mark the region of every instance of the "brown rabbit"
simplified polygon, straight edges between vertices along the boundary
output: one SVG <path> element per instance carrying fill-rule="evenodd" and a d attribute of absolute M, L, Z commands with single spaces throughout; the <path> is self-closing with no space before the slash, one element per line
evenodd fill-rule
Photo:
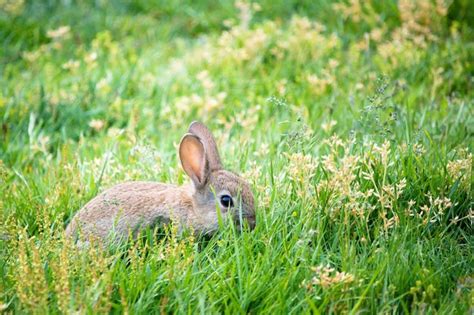
<path fill-rule="evenodd" d="M 239 223 L 241 219 L 247 221 L 250 228 L 255 227 L 254 197 L 247 182 L 236 174 L 223 169 L 215 141 L 212 135 L 204 124 L 197 122 L 193 122 L 182 139 L 179 148 L 179 155 L 183 169 L 191 179 L 191 184 L 179 186 L 154 182 L 135 181 L 119 184 L 105 191 L 86 204 L 73 218 L 66 230 L 66 235 L 75 237 L 79 236 L 86 244 L 91 237 L 105 243 L 126 238 L 130 232 L 135 235 L 141 230 L 148 227 L 173 221 L 182 229 L 187 227 L 192 229 L 196 234 L 211 234 L 218 229 L 218 206 L 223 219 L 230 216 L 234 221 Z"/>

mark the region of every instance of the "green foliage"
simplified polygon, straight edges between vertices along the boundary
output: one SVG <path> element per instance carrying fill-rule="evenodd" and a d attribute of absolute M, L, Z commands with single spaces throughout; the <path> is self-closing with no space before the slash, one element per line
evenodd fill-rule
<path fill-rule="evenodd" d="M 251 3 L 239 1 L 20 1 L 0 0 L 0 72 L 0 311 L 42 313 L 148 313 L 152 312 L 207 313 L 469 313 L 473 304 L 473 216 L 474 48 L 470 1 L 262 1 Z M 225 165 L 249 179 L 257 200 L 257 229 L 240 233 L 229 223 L 210 240 L 177 234 L 173 227 L 144 231 L 142 237 L 117 247 L 104 249 L 93 246 L 80 252 L 64 236 L 64 228 L 76 211 L 100 191 L 124 180 L 150 180 L 179 183 L 187 180 L 176 159 L 176 145 L 191 120 L 205 121 L 215 133 Z"/>

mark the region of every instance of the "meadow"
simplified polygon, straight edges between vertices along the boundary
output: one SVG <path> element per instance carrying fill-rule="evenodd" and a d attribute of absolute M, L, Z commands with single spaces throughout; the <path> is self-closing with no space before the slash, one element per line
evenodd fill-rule
<path fill-rule="evenodd" d="M 471 0 L 327 1 L 144 1 L 24 1 L 0 0 L 0 313 L 120 313 L 127 314 L 172 313 L 278 314 L 377 313 L 468 314 L 474 311 L 473 157 L 474 141 L 474 5 Z M 177 145 L 192 120 L 204 121 L 215 134 L 225 166 L 249 180 L 256 199 L 257 225 L 254 231 L 238 232 L 228 221 L 213 238 L 204 238 L 178 233 L 173 226 L 162 230 L 148 230 L 120 246 L 105 248 L 93 246 L 79 251 L 64 235 L 65 226 L 84 204 L 104 189 L 125 180 L 149 180 L 180 184 L 188 180 L 177 159 Z"/>

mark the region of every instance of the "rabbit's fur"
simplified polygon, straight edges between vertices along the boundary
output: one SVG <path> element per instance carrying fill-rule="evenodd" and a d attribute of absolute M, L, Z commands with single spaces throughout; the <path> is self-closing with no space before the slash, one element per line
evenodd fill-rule
<path fill-rule="evenodd" d="M 218 229 L 218 206 L 223 219 L 230 216 L 234 221 L 239 222 L 243 218 L 252 229 L 255 225 L 254 198 L 247 182 L 236 174 L 223 169 L 215 141 L 212 135 L 204 124 L 197 122 L 193 122 L 182 139 L 179 148 L 179 155 L 183 169 L 191 179 L 191 184 L 179 186 L 154 182 L 147 182 L 141 181 L 121 183 L 101 193 L 85 205 L 73 218 L 66 230 L 66 235 L 76 237 L 80 236 L 81 240 L 86 242 L 93 238 L 105 243 L 126 238 L 129 234 L 136 235 L 140 230 L 160 224 L 175 223 L 181 228 L 190 228 L 197 234 L 211 234 Z M 230 196 L 234 206 L 224 206 L 223 195 Z"/>

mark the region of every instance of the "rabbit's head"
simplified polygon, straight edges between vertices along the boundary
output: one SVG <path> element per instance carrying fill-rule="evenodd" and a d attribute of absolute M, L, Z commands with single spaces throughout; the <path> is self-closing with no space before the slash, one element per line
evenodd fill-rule
<path fill-rule="evenodd" d="M 245 221 L 252 230 L 255 226 L 255 218 L 254 197 L 249 185 L 243 178 L 232 172 L 223 169 L 222 165 L 214 138 L 206 126 L 198 122 L 193 122 L 190 126 L 187 134 L 184 135 L 180 143 L 179 152 L 180 159 L 184 170 L 191 179 L 194 187 L 193 194 L 193 207 L 194 211 L 198 211 L 202 217 L 206 217 L 210 220 L 209 225 L 217 228 L 217 212 L 218 206 L 223 217 L 230 217 L 236 222 L 239 228 Z"/>

